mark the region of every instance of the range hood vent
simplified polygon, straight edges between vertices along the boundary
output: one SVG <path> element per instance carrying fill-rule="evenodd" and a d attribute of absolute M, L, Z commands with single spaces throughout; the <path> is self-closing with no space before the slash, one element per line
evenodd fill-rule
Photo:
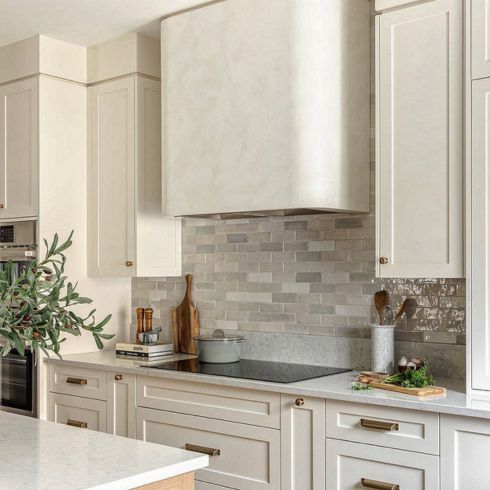
<path fill-rule="evenodd" d="M 224 219 L 263 216 L 279 216 L 333 212 L 369 212 L 370 149 L 370 2 L 362 0 L 225 0 L 167 18 L 162 23 L 162 90 L 163 210 L 165 215 Z"/>

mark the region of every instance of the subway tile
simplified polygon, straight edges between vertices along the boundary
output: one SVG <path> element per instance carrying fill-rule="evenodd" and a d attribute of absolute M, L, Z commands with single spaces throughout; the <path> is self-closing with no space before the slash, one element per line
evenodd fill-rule
<path fill-rule="evenodd" d="M 311 272 L 300 272 L 296 274 L 296 282 L 304 283 L 306 282 L 311 283 L 315 283 L 321 282 L 321 273 Z"/>

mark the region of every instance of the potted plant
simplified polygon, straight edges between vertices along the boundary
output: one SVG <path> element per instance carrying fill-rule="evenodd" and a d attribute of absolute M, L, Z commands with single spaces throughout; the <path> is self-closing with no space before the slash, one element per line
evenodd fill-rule
<path fill-rule="evenodd" d="M 13 347 L 23 355 L 26 344 L 34 350 L 39 349 L 49 356 L 53 353 L 60 357 L 60 347 L 67 335 L 80 336 L 83 330 L 91 332 L 98 348 L 103 349 L 103 339 L 111 339 L 113 335 L 103 333 L 104 328 L 111 318 L 110 314 L 99 323 L 95 322 L 95 308 L 82 317 L 77 306 L 89 304 L 93 301 L 76 293 L 77 284 L 70 283 L 64 273 L 66 258 L 64 253 L 72 244 L 73 230 L 67 240 L 60 244 L 56 233 L 50 246 L 45 239 L 46 253 L 44 259 L 38 262 L 32 261 L 26 269 L 17 273 L 10 260 L 0 272 L 0 337 L 4 338 L 1 352 L 4 357 Z"/>

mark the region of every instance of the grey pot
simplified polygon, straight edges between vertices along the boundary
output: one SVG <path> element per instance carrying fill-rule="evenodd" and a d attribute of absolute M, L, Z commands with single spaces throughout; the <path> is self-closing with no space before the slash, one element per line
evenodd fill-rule
<path fill-rule="evenodd" d="M 240 361 L 241 349 L 241 343 L 247 340 L 243 337 L 239 336 L 225 336 L 223 330 L 216 330 L 212 336 L 200 336 L 194 337 L 197 347 L 197 351 L 200 362 L 207 363 L 232 363 Z"/>

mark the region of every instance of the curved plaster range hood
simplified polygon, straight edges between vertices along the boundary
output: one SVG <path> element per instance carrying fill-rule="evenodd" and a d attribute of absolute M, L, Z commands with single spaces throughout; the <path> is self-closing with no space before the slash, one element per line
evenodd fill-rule
<path fill-rule="evenodd" d="M 163 195 L 164 214 L 171 216 L 202 216 L 222 218 L 331 212 L 369 211 L 370 72 L 370 2 L 366 0 L 225 0 L 172 16 L 162 21 Z"/>

